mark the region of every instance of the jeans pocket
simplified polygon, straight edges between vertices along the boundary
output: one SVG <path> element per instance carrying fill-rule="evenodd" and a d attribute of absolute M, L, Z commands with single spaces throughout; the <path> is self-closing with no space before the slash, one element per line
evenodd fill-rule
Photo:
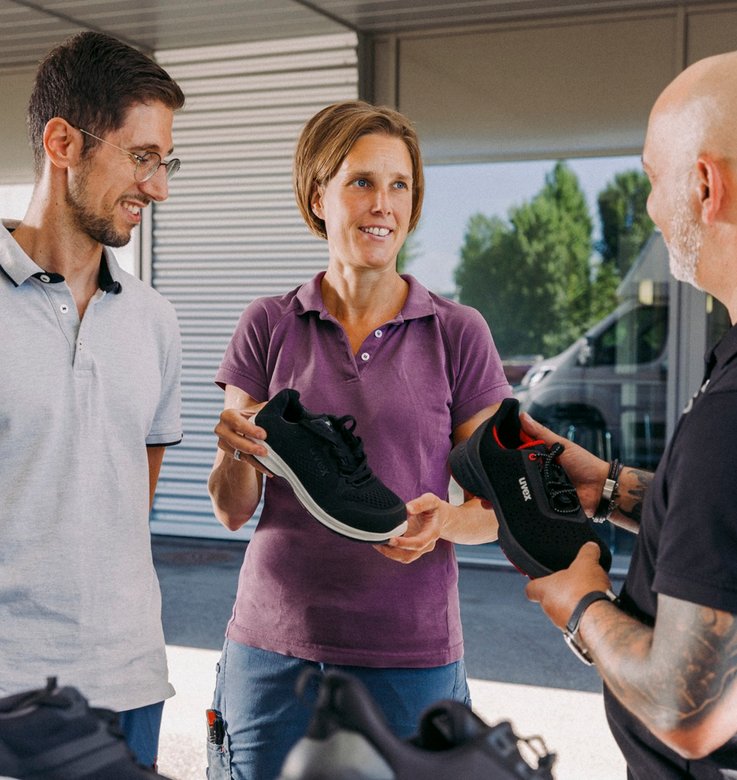
<path fill-rule="evenodd" d="M 208 741 L 207 746 L 207 770 L 206 777 L 210 780 L 231 780 L 231 767 L 230 752 L 228 746 L 228 739 L 226 734 L 222 745 L 217 745 Z"/>

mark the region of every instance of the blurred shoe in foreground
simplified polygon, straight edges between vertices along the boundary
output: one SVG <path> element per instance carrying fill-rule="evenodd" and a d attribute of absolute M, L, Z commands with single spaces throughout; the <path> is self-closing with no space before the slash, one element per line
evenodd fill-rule
<path fill-rule="evenodd" d="M 306 736 L 299 741 L 288 755 L 278 780 L 519 780 L 551 780 L 555 754 L 549 753 L 541 738 L 519 739 L 507 720 L 490 727 L 461 702 L 442 701 L 428 709 L 422 716 L 416 736 L 408 741 L 400 740 L 390 732 L 383 715 L 361 682 L 351 675 L 333 671 L 322 677 L 314 713 Z M 301 678 L 299 688 L 303 691 L 314 671 L 309 671 Z"/>
<path fill-rule="evenodd" d="M 136 761 L 117 725 L 117 715 L 113 711 L 89 707 L 87 701 L 74 687 L 58 688 L 54 677 L 48 679 L 46 688 L 19 693 L 0 700 L 0 777 L 18 778 L 22 780 L 154 780 L 167 780 L 152 769 L 141 766 Z"/>

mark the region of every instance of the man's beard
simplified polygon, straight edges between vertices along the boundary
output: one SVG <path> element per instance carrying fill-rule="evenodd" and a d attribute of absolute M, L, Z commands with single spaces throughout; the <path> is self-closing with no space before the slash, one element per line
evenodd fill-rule
<path fill-rule="evenodd" d="M 671 273 L 676 280 L 688 283 L 698 288 L 696 281 L 696 273 L 703 242 L 703 228 L 690 212 L 685 192 L 677 201 L 674 215 L 671 220 L 670 240 L 666 242 L 669 253 L 669 263 Z"/>
<path fill-rule="evenodd" d="M 69 208 L 76 227 L 82 232 L 98 243 L 111 247 L 120 247 L 128 244 L 131 237 L 132 226 L 126 231 L 119 231 L 115 229 L 114 218 L 112 214 L 107 218 L 93 212 L 85 203 L 84 199 L 88 176 L 84 172 L 76 185 L 68 188 L 66 195 L 66 203 Z"/>

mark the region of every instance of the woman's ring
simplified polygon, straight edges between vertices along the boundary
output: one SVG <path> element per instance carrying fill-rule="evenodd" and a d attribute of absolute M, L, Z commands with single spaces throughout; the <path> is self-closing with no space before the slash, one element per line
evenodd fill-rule
<path fill-rule="evenodd" d="M 233 453 L 233 458 L 238 461 L 241 461 L 243 453 L 239 450 L 235 449 Z"/>

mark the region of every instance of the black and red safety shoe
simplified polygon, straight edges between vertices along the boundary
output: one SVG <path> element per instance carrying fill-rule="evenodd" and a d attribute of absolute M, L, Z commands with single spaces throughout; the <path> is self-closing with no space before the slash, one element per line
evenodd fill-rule
<path fill-rule="evenodd" d="M 498 519 L 500 547 L 510 561 L 523 573 L 531 578 L 541 577 L 569 566 L 584 543 L 594 541 L 600 545 L 600 564 L 607 571 L 611 565 L 611 551 L 597 533 L 593 523 L 583 512 L 574 487 L 558 460 L 565 447 L 557 443 L 548 448 L 542 440 L 532 440 L 521 428 L 519 418 L 519 401 L 514 398 L 506 398 L 492 417 L 480 425 L 467 441 L 456 446 L 451 452 L 449 461 L 453 476 L 465 490 L 488 501 L 493 505 Z"/>

